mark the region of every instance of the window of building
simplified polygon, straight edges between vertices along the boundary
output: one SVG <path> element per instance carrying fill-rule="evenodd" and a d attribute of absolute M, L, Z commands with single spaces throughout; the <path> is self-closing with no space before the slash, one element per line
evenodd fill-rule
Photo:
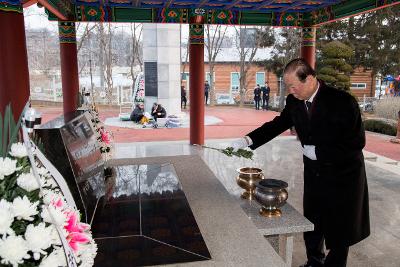
<path fill-rule="evenodd" d="M 258 85 L 263 86 L 265 83 L 265 72 L 257 72 L 256 75 L 256 84 L 260 84 Z"/>
<path fill-rule="evenodd" d="M 366 89 L 366 83 L 351 83 L 351 89 Z"/>
<path fill-rule="evenodd" d="M 231 93 L 239 93 L 240 82 L 239 77 L 240 79 L 239 72 L 231 72 Z"/>

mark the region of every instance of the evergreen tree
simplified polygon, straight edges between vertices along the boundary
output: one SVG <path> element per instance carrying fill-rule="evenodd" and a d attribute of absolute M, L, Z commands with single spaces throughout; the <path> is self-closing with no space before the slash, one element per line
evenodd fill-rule
<path fill-rule="evenodd" d="M 352 66 L 346 62 L 348 62 L 351 60 L 354 55 L 353 47 L 350 47 L 343 43 L 338 41 L 332 41 L 323 46 L 320 57 L 318 61 L 317 70 L 318 74 L 318 78 L 324 81 L 328 84 L 344 90 L 350 90 L 350 76 L 353 70 Z"/>

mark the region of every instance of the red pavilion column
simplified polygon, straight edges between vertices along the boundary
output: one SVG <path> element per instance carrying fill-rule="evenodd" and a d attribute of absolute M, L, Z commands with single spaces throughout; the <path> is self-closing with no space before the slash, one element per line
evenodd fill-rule
<path fill-rule="evenodd" d="M 304 58 L 315 70 L 316 52 L 316 27 L 303 27 L 302 30 L 302 36 L 301 53 L 301 57 Z"/>
<path fill-rule="evenodd" d="M 77 46 L 76 37 L 75 22 L 59 22 L 59 35 L 60 49 L 61 69 L 62 81 L 63 103 L 63 108 L 64 114 L 76 110 L 78 106 L 79 79 L 78 74 Z"/>
<path fill-rule="evenodd" d="M 205 99 L 204 90 L 204 24 L 203 26 L 204 18 L 202 14 L 198 14 L 191 18 L 191 23 L 189 26 L 189 40 L 190 44 L 189 49 L 189 68 L 190 74 L 189 79 L 190 95 L 189 93 L 190 101 L 190 144 L 195 144 L 204 145 L 204 103 Z"/>
<path fill-rule="evenodd" d="M 0 1 L 0 113 L 4 115 L 5 108 L 10 102 L 15 119 L 18 119 L 25 105 L 29 98 L 30 92 L 28 65 L 26 43 L 24 21 L 22 6 L 15 1 L 5 0 Z"/>

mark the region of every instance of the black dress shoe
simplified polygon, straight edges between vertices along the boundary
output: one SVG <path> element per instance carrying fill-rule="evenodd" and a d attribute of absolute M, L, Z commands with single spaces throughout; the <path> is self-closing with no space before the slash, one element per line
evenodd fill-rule
<path fill-rule="evenodd" d="M 306 262 L 305 264 L 298 266 L 301 267 L 323 267 L 323 264 L 319 263 L 314 263 Z"/>

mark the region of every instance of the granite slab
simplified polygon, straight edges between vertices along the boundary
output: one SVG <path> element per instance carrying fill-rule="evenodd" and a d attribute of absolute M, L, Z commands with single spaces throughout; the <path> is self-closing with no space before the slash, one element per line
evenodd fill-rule
<path fill-rule="evenodd" d="M 191 155 L 187 156 L 160 157 L 146 158 L 124 159 L 113 160 L 110 165 L 133 164 L 156 164 L 169 163 L 173 164 L 203 237 L 211 255 L 211 260 L 188 263 L 184 263 L 185 266 L 285 266 L 284 262 L 268 242 L 259 232 L 255 224 L 250 221 L 240 206 L 240 203 L 231 195 L 227 191 L 200 157 L 196 155 Z M 182 266 L 182 264 L 176 264 L 171 266 Z"/>
<path fill-rule="evenodd" d="M 260 215 L 259 212 L 261 206 L 258 202 L 245 200 L 240 199 L 240 205 L 247 216 L 255 225 L 258 229 L 261 234 L 265 235 L 288 234 L 305 232 L 314 230 L 314 225 L 287 202 L 281 209 L 282 215 L 278 217 L 267 218 Z"/>

